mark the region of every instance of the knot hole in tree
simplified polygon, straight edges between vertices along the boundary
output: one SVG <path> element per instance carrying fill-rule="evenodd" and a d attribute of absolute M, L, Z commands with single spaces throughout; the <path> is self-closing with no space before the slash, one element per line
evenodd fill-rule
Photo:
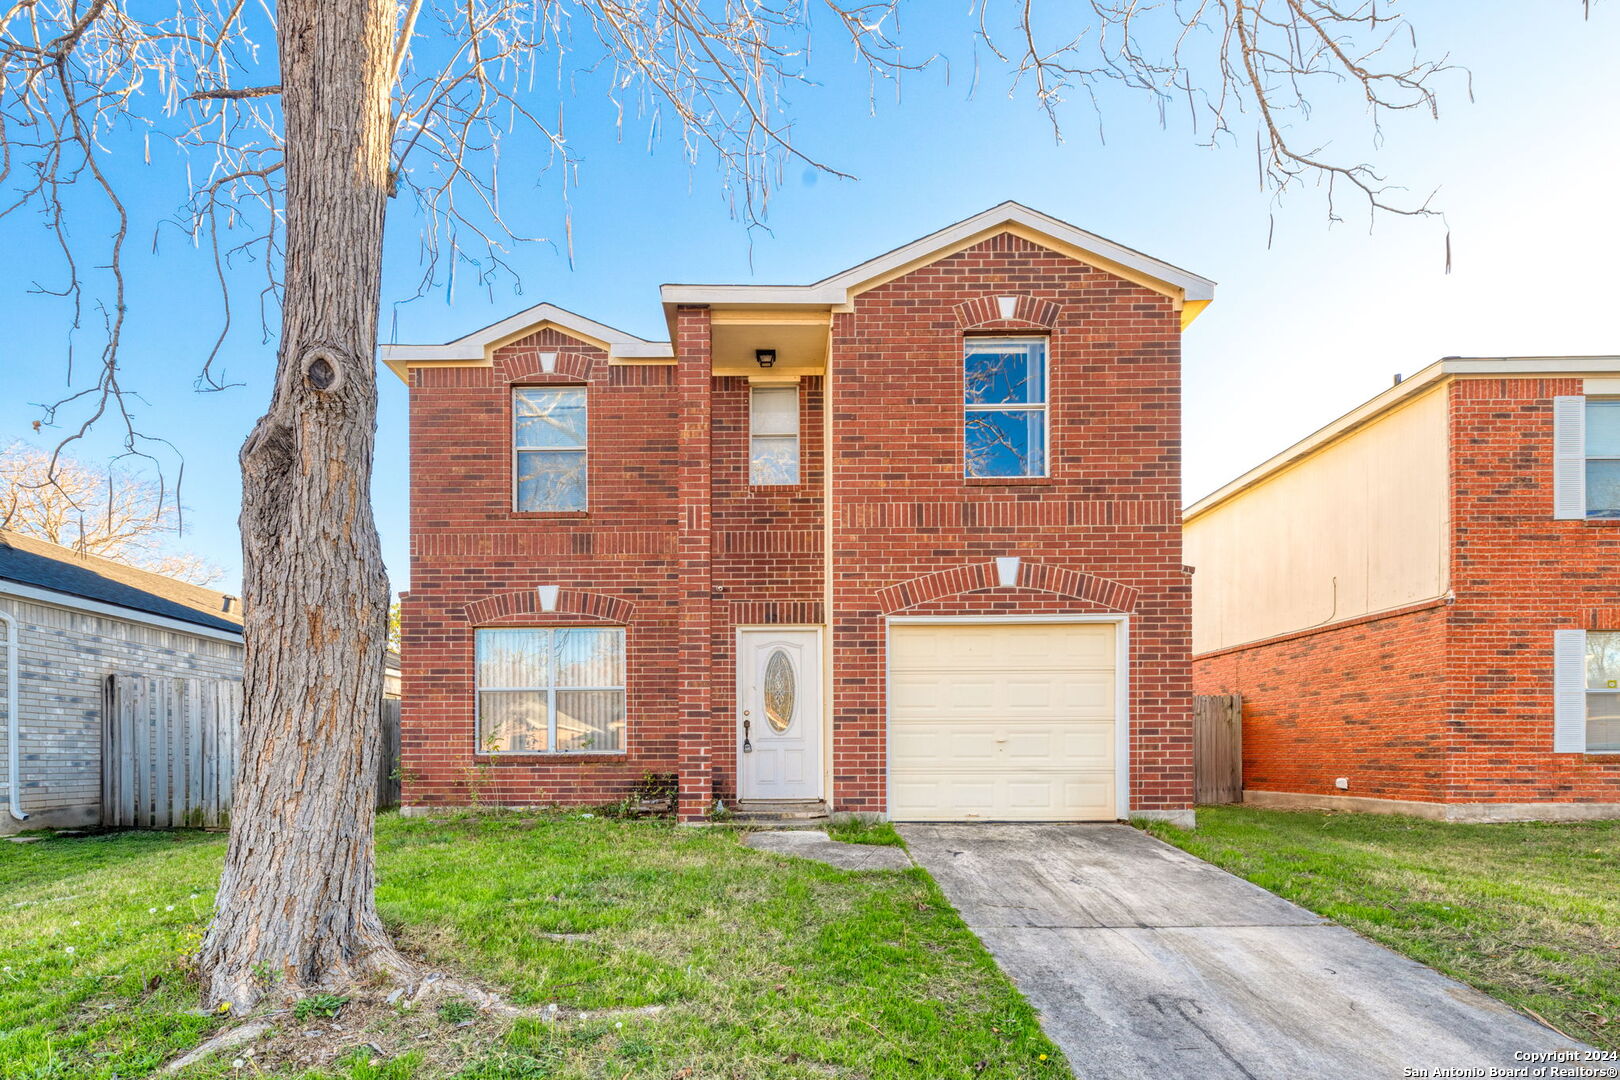
<path fill-rule="evenodd" d="M 323 394 L 335 392 L 342 383 L 342 369 L 335 354 L 330 349 L 323 347 L 314 347 L 306 353 L 303 366 L 306 384 L 312 389 Z"/>

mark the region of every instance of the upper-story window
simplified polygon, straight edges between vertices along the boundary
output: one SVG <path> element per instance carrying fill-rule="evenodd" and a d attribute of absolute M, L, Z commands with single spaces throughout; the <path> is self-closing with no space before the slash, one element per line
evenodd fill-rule
<path fill-rule="evenodd" d="M 515 506 L 518 511 L 584 511 L 587 506 L 587 407 L 586 388 L 578 386 L 519 387 L 513 390 Z"/>
<path fill-rule="evenodd" d="M 1620 517 L 1620 400 L 1587 398 L 1585 404 L 1585 459 L 1586 517 Z"/>
<path fill-rule="evenodd" d="M 1013 339 L 968 339 L 965 346 L 964 377 L 965 474 L 969 477 L 1038 477 L 1047 475 L 1047 342 L 1041 338 Z"/>
<path fill-rule="evenodd" d="M 797 386 L 777 387 L 757 386 L 750 389 L 750 483 L 756 485 L 791 485 L 799 483 L 800 466 L 799 413 L 799 391 Z"/>

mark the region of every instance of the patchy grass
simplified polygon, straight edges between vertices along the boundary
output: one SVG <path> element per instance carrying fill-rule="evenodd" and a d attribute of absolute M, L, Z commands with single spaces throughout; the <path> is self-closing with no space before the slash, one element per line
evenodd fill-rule
<path fill-rule="evenodd" d="M 403 944 L 433 969 L 479 980 L 520 1005 L 558 1004 L 573 1019 L 505 1021 L 448 1004 L 410 1009 L 362 993 L 338 1011 L 308 1006 L 303 1024 L 284 1012 L 276 1023 L 311 1040 L 302 1055 L 284 1052 L 287 1040 L 233 1051 L 186 1071 L 189 1080 L 245 1076 L 403 1080 L 528 1078 L 762 1078 L 1065 1077 L 1069 1072 L 1021 999 L 923 871 L 854 873 L 744 849 L 733 830 L 681 829 L 662 822 L 497 816 L 406 820 L 390 815 L 379 821 L 379 907 Z M 224 847 L 223 837 L 201 834 L 123 833 L 6 846 L 0 870 L 0 1074 L 11 1080 L 142 1078 L 232 1020 L 197 1013 L 198 989 L 185 964 L 205 925 Z M 620 1011 L 664 1005 L 655 1016 Z"/>
<path fill-rule="evenodd" d="M 1547 1021 L 1572 1036 L 1620 1050 L 1620 822 L 1457 825 L 1396 816 L 1274 811 L 1222 806 L 1199 808 L 1196 832 L 1152 822 L 1145 827 L 1154 835 Z"/>
<path fill-rule="evenodd" d="M 870 822 L 855 818 L 851 818 L 834 822 L 828 829 L 829 837 L 835 841 L 882 846 L 905 847 L 905 843 L 892 824 L 886 821 Z"/>

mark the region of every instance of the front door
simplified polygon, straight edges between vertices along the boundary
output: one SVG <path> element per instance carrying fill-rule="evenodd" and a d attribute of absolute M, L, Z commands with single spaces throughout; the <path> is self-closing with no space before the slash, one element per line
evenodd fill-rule
<path fill-rule="evenodd" d="M 821 724 L 819 634 L 815 629 L 764 629 L 740 631 L 738 658 L 738 725 L 739 797 L 743 799 L 821 799 Z"/>

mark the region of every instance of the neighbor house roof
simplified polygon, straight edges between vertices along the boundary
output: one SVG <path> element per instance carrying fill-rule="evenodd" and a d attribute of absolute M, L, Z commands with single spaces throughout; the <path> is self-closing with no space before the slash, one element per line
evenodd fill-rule
<path fill-rule="evenodd" d="M 97 556 L 82 554 L 72 549 L 10 531 L 0 530 L 0 582 L 9 582 L 219 630 L 241 633 L 241 600 L 230 595 Z"/>
<path fill-rule="evenodd" d="M 1513 376 L 1536 377 L 1592 377 L 1612 379 L 1620 375 L 1620 356 L 1490 357 L 1446 357 L 1403 379 L 1296 443 L 1183 509 L 1183 522 L 1190 521 L 1379 419 L 1418 396 L 1451 379 Z M 1620 381 L 1614 389 L 1620 392 Z"/>
<path fill-rule="evenodd" d="M 666 284 L 660 288 L 667 321 L 678 305 L 789 308 L 829 311 L 850 303 L 858 293 L 1007 231 L 1175 299 L 1185 328 L 1213 299 L 1215 282 L 1010 200 L 810 285 Z M 669 362 L 675 355 L 670 341 L 645 339 L 544 302 L 443 344 L 381 344 L 379 359 L 404 380 L 411 365 L 486 366 L 496 348 L 550 326 L 597 345 L 615 362 Z"/>

